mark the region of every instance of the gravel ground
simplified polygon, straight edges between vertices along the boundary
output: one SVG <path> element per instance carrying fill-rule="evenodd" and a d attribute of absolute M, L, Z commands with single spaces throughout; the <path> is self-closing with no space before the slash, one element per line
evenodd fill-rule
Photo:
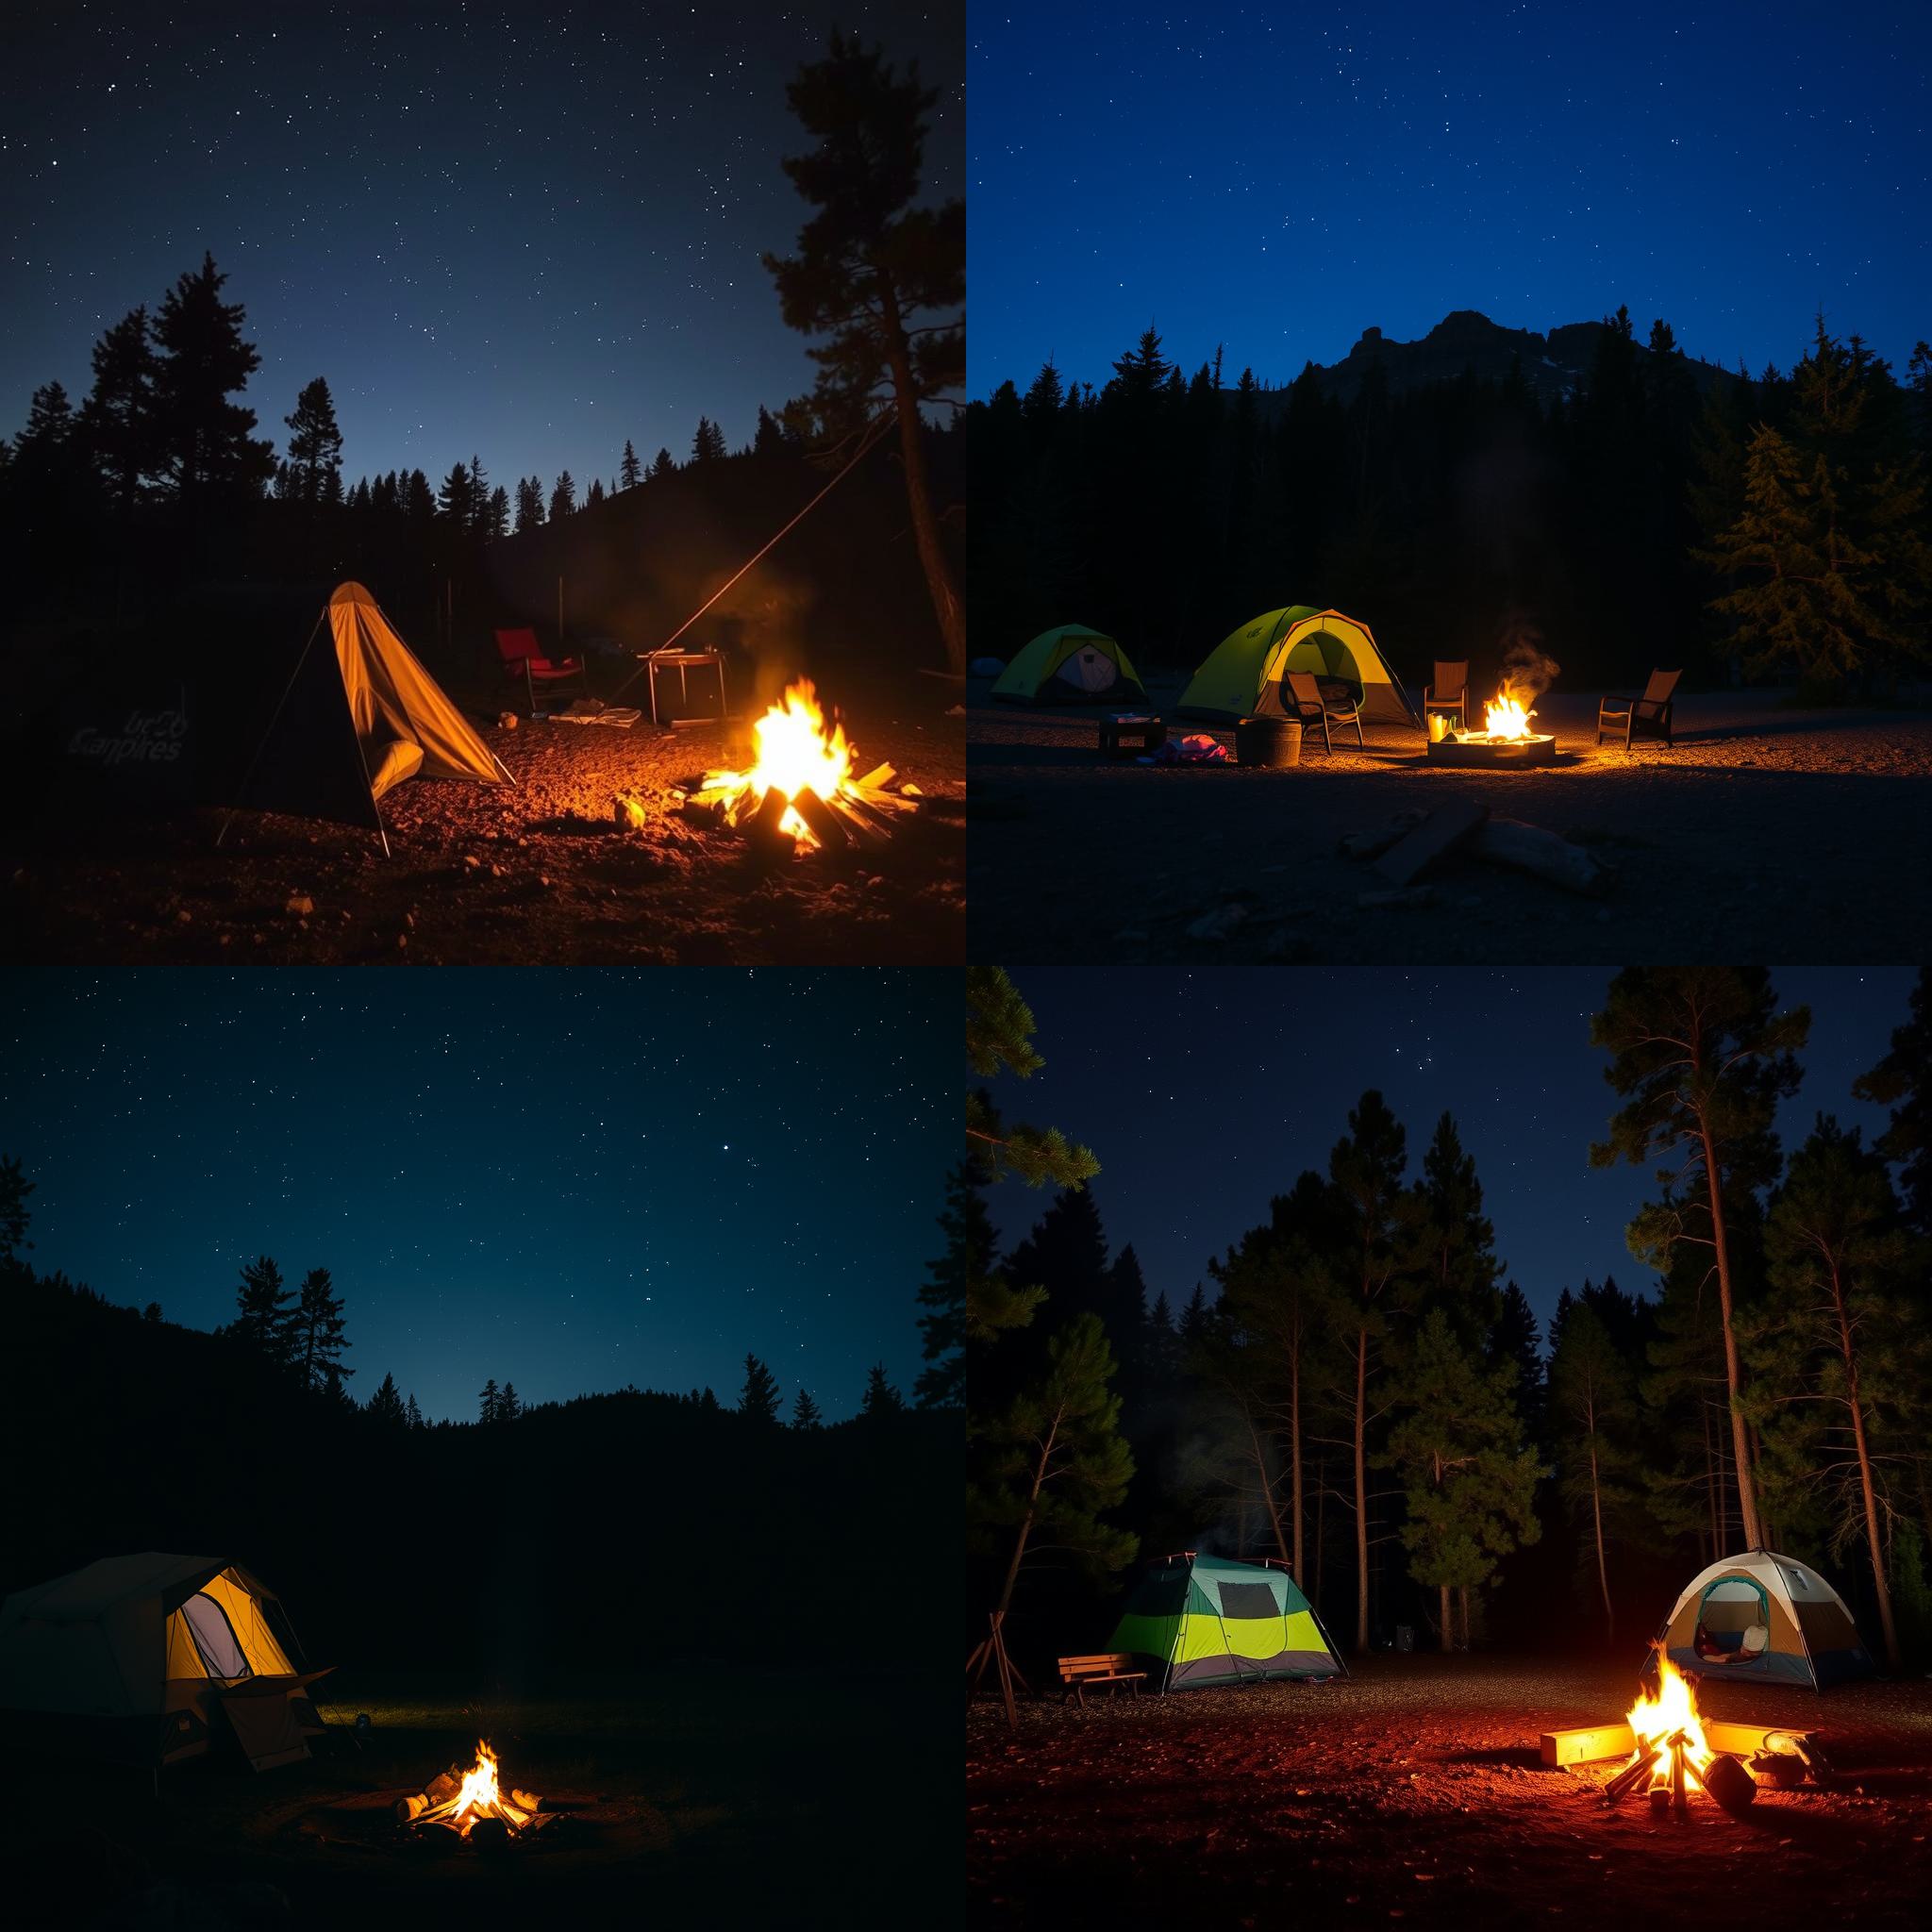
<path fill-rule="evenodd" d="M 1633 1700 L 1634 1666 L 1484 1657 L 1374 1657 L 1345 1681 L 1092 1701 L 1087 1709 L 1024 1704 L 1017 1734 L 985 1703 L 968 1712 L 969 1885 L 976 1922 L 1024 1925 L 1367 1924 L 1655 1925 L 1766 1919 L 1882 1926 L 1919 1924 L 1932 1874 L 1927 1798 L 1932 1792 L 1932 1683 L 1870 1684 L 1817 1693 L 1733 1684 L 1703 1687 L 1706 1715 L 1821 1731 L 1840 1776 L 1831 1790 L 1764 1790 L 1741 1820 L 1694 1793 L 1689 1821 L 1656 1820 L 1641 1802 L 1606 1811 L 1598 1795 L 1615 1766 L 1544 1770 L 1537 1748 L 1542 1730 L 1618 1719 Z"/>
<path fill-rule="evenodd" d="M 1571 962 L 1790 958 L 1796 963 L 1859 963 L 1923 958 L 1932 949 L 1932 899 L 1911 882 L 1932 875 L 1932 710 L 1796 709 L 1763 692 L 1685 697 L 1678 704 L 1676 743 L 1593 744 L 1597 696 L 1566 692 L 1543 700 L 1537 724 L 1558 738 L 1558 765 L 1493 774 L 1428 768 L 1417 732 L 1371 726 L 1366 750 L 1306 746 L 1301 766 L 1285 772 L 1144 767 L 1098 758 L 1092 710 L 1031 710 L 992 704 L 975 682 L 967 726 L 972 829 L 969 873 L 974 956 L 1016 963 L 1090 959 L 1387 962 Z M 1601 901 L 1454 856 L 1432 872 L 1433 903 L 1424 908 L 1358 908 L 1357 896 L 1388 883 L 1336 852 L 1341 836 L 1462 796 L 1572 838 L 1615 870 Z M 1207 728 L 1173 719 L 1179 679 L 1149 690 L 1173 732 Z"/>
<path fill-rule="evenodd" d="M 418 779 L 382 801 L 392 856 L 386 859 L 374 834 L 308 820 L 244 811 L 218 852 L 218 810 L 52 824 L 0 845 L 0 876 L 10 880 L 0 957 L 29 963 L 585 963 L 897 964 L 958 962 L 964 949 L 963 726 L 928 695 L 919 711 L 907 704 L 847 719 L 862 770 L 889 761 L 930 801 L 884 845 L 848 864 L 804 858 L 767 867 L 735 835 L 687 825 L 668 796 L 674 782 L 705 768 L 743 762 L 744 724 L 668 732 L 533 723 L 482 733 L 521 783 L 516 789 Z M 639 791 L 652 813 L 641 834 L 619 835 L 611 818 L 617 790 Z"/>

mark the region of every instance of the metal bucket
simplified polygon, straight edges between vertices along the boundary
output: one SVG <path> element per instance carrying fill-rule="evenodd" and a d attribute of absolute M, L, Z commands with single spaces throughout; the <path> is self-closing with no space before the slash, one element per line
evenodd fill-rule
<path fill-rule="evenodd" d="M 1284 769 L 1299 765 L 1304 729 L 1297 720 L 1250 717 L 1239 720 L 1236 725 L 1236 756 L 1240 766 L 1273 769 Z"/>

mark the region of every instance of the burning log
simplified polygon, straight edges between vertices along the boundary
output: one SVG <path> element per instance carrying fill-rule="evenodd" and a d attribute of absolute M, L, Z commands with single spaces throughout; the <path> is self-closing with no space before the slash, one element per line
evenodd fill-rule
<path fill-rule="evenodd" d="M 412 1830 L 433 1834 L 447 1832 L 492 1849 L 501 1849 L 519 1834 L 549 1822 L 540 1814 L 541 1799 L 516 1789 L 506 1797 L 498 1780 L 497 1760 L 486 1742 L 479 1740 L 475 1766 L 459 1776 L 454 1769 L 434 1780 L 420 1796 L 406 1797 L 394 1807 L 398 1823 Z"/>
<path fill-rule="evenodd" d="M 840 857 L 849 852 L 854 841 L 840 812 L 808 787 L 800 791 L 791 801 L 791 808 L 803 820 L 820 845 L 829 856 Z"/>
<path fill-rule="evenodd" d="M 1614 1806 L 1651 1771 L 1662 1754 L 1663 1745 L 1654 1743 L 1635 1760 L 1621 1772 L 1604 1788 L 1603 1796 L 1606 1806 Z"/>
<path fill-rule="evenodd" d="M 1703 1788 L 1721 1807 L 1733 1815 L 1742 1815 L 1755 1802 L 1757 1784 L 1751 1774 L 1737 1757 L 1720 1754 L 1707 1767 L 1702 1778 Z"/>

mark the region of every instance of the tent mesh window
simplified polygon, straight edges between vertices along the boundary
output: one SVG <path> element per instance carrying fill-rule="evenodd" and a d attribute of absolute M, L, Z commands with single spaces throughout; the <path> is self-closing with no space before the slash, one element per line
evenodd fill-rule
<path fill-rule="evenodd" d="M 224 1608 L 208 1595 L 198 1593 L 185 1602 L 180 1609 L 209 1676 L 229 1679 L 244 1679 L 254 1674 Z"/>
<path fill-rule="evenodd" d="M 1273 1587 L 1265 1583 L 1224 1582 L 1219 1585 L 1222 1613 L 1227 1619 L 1274 1618 L 1281 1613 Z"/>
<path fill-rule="evenodd" d="M 1754 1581 L 1742 1578 L 1725 1578 L 1708 1587 L 1700 1605 L 1695 1647 L 1700 1656 L 1714 1661 L 1744 1661 L 1761 1652 L 1769 1630 L 1770 1617 L 1764 1591 Z"/>

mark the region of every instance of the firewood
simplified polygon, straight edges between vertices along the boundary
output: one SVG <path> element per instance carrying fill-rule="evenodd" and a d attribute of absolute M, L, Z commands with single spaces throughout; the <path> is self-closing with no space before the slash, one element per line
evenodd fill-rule
<path fill-rule="evenodd" d="M 1605 891 L 1610 875 L 1591 852 L 1540 827 L 1510 819 L 1491 819 L 1473 833 L 1466 849 L 1480 858 L 1541 877 L 1571 891 L 1594 896 Z"/>
<path fill-rule="evenodd" d="M 399 1799 L 392 1807 L 397 1824 L 408 1824 L 413 1823 L 427 1807 L 427 1800 L 419 1794 Z"/>
<path fill-rule="evenodd" d="M 896 770 L 888 763 L 882 763 L 855 781 L 860 788 L 885 790 L 891 786 L 897 777 Z"/>
<path fill-rule="evenodd" d="M 1472 799 L 1457 799 L 1434 809 L 1374 861 L 1377 870 L 1394 886 L 1405 887 L 1449 851 L 1472 838 L 1489 815 L 1487 806 Z"/>
<path fill-rule="evenodd" d="M 510 1794 L 511 1802 L 521 1809 L 534 1814 L 540 1811 L 541 1807 L 541 1797 L 512 1788 Z"/>
<path fill-rule="evenodd" d="M 791 803 L 776 788 L 768 788 L 760 800 L 738 819 L 738 828 L 750 843 L 756 855 L 771 858 L 789 857 L 795 849 L 795 841 L 790 832 L 781 828 Z"/>
<path fill-rule="evenodd" d="M 445 1804 L 457 1797 L 461 1788 L 462 1775 L 453 1770 L 441 1774 L 425 1788 L 423 1795 L 428 1807 L 433 1807 Z"/>
<path fill-rule="evenodd" d="M 1653 1743 L 1641 1757 L 1617 1774 L 1603 1790 L 1603 1798 L 1607 1805 L 1614 1805 L 1653 1768 L 1662 1754 L 1663 1745 Z"/>
<path fill-rule="evenodd" d="M 847 832 L 845 820 L 816 792 L 808 787 L 798 792 L 792 801 L 792 806 L 816 838 L 826 855 L 833 858 L 842 857 L 850 851 L 854 841 Z"/>
<path fill-rule="evenodd" d="M 1358 860 L 1366 860 L 1377 858 L 1423 819 L 1424 813 L 1419 809 L 1400 812 L 1384 826 L 1344 835 L 1339 841 L 1338 849 L 1342 856 Z"/>

